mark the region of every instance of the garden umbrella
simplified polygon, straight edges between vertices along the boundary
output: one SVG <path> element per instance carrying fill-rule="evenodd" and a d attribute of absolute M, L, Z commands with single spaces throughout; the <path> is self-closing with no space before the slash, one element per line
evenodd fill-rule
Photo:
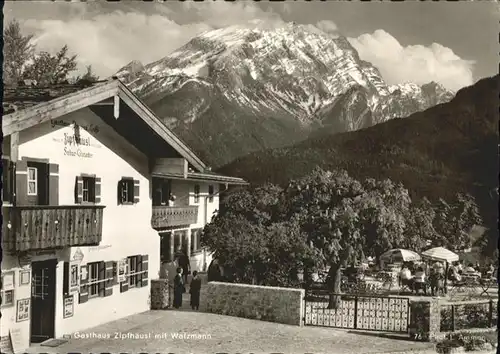
<path fill-rule="evenodd" d="M 415 252 L 409 250 L 401 249 L 391 249 L 380 256 L 381 260 L 400 261 L 406 262 L 411 261 L 417 261 L 421 259 L 420 255 L 419 255 Z"/>
<path fill-rule="evenodd" d="M 449 263 L 454 262 L 459 260 L 459 256 L 453 252 L 443 247 L 437 247 L 424 251 L 422 254 L 422 258 L 429 259 L 429 260 L 445 262 Z"/>
<path fill-rule="evenodd" d="M 453 252 L 443 247 L 437 247 L 424 251 L 422 254 L 422 258 L 437 261 L 442 261 L 446 262 L 446 269 L 445 274 L 448 275 L 448 264 L 459 260 L 459 256 Z M 447 275 L 445 278 L 445 288 L 447 283 Z"/>

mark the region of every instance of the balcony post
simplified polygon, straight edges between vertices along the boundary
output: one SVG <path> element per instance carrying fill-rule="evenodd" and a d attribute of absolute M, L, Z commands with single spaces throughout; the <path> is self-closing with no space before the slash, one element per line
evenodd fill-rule
<path fill-rule="evenodd" d="M 168 237 L 170 238 L 170 242 L 169 259 L 173 262 L 174 260 L 175 251 L 174 248 L 174 244 L 175 240 L 174 236 L 174 232 L 170 232 Z"/>
<path fill-rule="evenodd" d="M 187 251 L 187 256 L 190 257 L 191 255 L 191 236 L 192 230 L 189 228 L 187 231 L 187 248 L 186 253 Z"/>

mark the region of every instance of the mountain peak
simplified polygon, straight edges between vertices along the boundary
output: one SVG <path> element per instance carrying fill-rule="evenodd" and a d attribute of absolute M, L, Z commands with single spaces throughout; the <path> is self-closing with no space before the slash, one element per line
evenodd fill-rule
<path fill-rule="evenodd" d="M 450 93 L 433 84 L 421 86 L 412 83 L 393 86 L 388 86 L 375 66 L 368 62 L 360 60 L 358 53 L 345 37 L 329 35 L 312 25 L 289 23 L 277 28 L 246 28 L 242 26 L 232 26 L 204 32 L 168 56 L 145 66 L 133 62 L 119 72 L 118 76 L 136 93 L 146 101 L 159 116 L 164 118 L 176 132 L 201 150 L 202 158 L 208 149 L 219 157 L 208 156 L 206 161 L 216 166 L 247 152 L 266 147 L 276 147 L 306 138 L 315 131 L 340 132 L 360 129 L 397 117 L 404 117 L 451 98 Z M 224 130 L 224 137 L 214 137 Z"/>

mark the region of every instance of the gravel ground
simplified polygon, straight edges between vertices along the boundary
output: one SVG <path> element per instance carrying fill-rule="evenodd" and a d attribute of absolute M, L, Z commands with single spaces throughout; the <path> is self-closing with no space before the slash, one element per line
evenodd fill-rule
<path fill-rule="evenodd" d="M 328 328 L 292 326 L 226 316 L 181 310 L 167 310 L 165 311 L 151 311 L 135 315 L 76 334 L 66 343 L 55 348 L 38 346 L 30 348 L 29 353 L 109 352 L 188 353 L 268 353 L 272 352 L 293 353 L 314 353 L 347 354 L 403 352 L 425 354 L 435 354 L 432 344 L 413 342 L 401 337 L 387 333 L 382 334 L 357 332 L 353 333 L 348 331 Z M 109 336 L 109 339 L 89 338 L 80 338 L 83 336 Z M 137 339 L 129 337 L 138 335 L 147 336 L 149 338 Z M 127 337 L 123 339 L 114 338 L 118 333 Z"/>

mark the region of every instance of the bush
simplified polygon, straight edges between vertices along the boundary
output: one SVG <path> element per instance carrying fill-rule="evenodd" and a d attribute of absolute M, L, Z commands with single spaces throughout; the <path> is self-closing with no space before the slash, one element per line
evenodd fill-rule
<path fill-rule="evenodd" d="M 458 346 L 464 347 L 465 351 L 473 351 L 480 350 L 491 349 L 491 347 L 497 346 L 498 340 L 498 332 L 462 332 L 460 333 L 454 333 L 448 334 L 446 340 L 442 342 L 444 346 L 447 343 L 454 343 L 454 345 L 459 344 Z"/>
<path fill-rule="evenodd" d="M 490 328 L 494 325 L 496 318 L 497 305 L 494 301 L 493 304 L 492 323 L 490 323 L 489 307 L 489 303 L 473 304 L 459 304 L 453 305 L 454 309 L 454 319 L 455 323 L 453 327 L 452 309 L 452 305 L 445 305 L 441 307 L 441 322 L 440 329 L 442 332 L 446 332 L 456 330 L 478 328 Z"/>

